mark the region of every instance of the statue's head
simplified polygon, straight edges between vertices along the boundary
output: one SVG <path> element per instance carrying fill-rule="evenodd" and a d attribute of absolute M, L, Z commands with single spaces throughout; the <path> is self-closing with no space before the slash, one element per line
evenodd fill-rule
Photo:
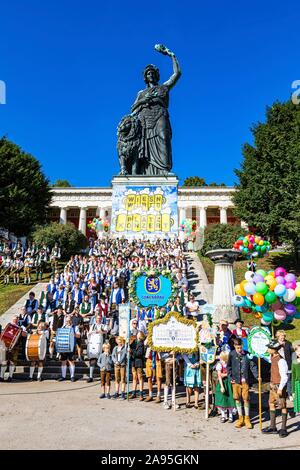
<path fill-rule="evenodd" d="M 158 84 L 160 77 L 159 69 L 155 66 L 152 64 L 150 64 L 146 66 L 143 72 L 144 80 L 147 85 L 151 82 L 155 84 Z"/>

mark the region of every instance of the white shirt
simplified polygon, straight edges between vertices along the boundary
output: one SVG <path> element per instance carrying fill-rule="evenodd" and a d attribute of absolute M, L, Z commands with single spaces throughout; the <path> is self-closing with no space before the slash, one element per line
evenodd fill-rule
<path fill-rule="evenodd" d="M 279 390 L 282 390 L 287 383 L 288 379 L 288 366 L 286 360 L 282 358 L 282 359 L 279 360 L 278 364 L 280 377 L 281 379 L 279 386 Z"/>

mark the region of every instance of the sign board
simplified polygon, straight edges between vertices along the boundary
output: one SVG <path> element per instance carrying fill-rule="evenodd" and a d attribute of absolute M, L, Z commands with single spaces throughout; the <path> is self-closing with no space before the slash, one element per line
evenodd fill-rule
<path fill-rule="evenodd" d="M 249 353 L 255 356 L 260 357 L 268 357 L 269 355 L 267 348 L 267 344 L 269 344 L 271 340 L 271 335 L 266 329 L 258 327 L 254 327 L 256 328 L 252 328 L 248 337 L 248 349 Z"/>
<path fill-rule="evenodd" d="M 174 235 L 178 235 L 178 205 L 177 184 L 164 185 L 134 186 L 118 184 L 113 184 L 112 209 L 112 215 L 111 232 L 116 234 L 120 237 L 126 235 L 127 238 L 141 238 L 145 236 L 148 238 L 162 237 Z"/>
<path fill-rule="evenodd" d="M 213 316 L 216 311 L 217 307 L 215 305 L 211 304 L 206 304 L 204 305 L 203 305 L 202 309 L 202 313 L 203 315 L 208 314 Z"/>
<path fill-rule="evenodd" d="M 124 337 L 122 338 L 126 339 L 129 337 L 129 331 L 130 311 L 130 304 L 120 304 L 119 307 L 119 336 Z"/>
<path fill-rule="evenodd" d="M 156 276 L 149 276 L 143 275 L 137 278 L 136 285 L 136 294 L 140 303 L 140 305 L 144 307 L 155 306 L 161 307 L 167 304 L 169 299 L 172 294 L 172 283 L 170 279 L 162 275 Z"/>
<path fill-rule="evenodd" d="M 198 351 L 198 335 L 196 327 L 196 323 L 192 320 L 187 320 L 181 316 L 176 312 L 169 312 L 163 319 L 152 322 L 148 328 L 148 342 L 151 350 L 161 352 L 171 352 L 173 351 L 181 353 L 189 353 Z"/>
<path fill-rule="evenodd" d="M 215 360 L 216 352 L 217 348 L 216 346 L 206 347 L 204 345 L 200 345 L 199 349 L 200 357 L 200 361 L 205 362 L 203 363 L 209 364 L 213 363 Z"/>

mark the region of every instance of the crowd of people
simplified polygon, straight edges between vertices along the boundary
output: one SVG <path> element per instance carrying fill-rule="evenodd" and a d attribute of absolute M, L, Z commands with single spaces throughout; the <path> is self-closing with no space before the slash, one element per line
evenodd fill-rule
<path fill-rule="evenodd" d="M 25 249 L 20 241 L 13 244 L 6 241 L 0 241 L 0 273 L 5 285 L 12 283 L 16 285 L 20 284 L 21 280 L 25 284 L 30 284 L 34 281 L 42 281 L 44 273 L 49 262 L 51 263 L 52 273 L 56 270 L 61 254 L 58 244 L 55 244 L 51 250 L 45 245 L 39 247 L 34 243 L 28 242 L 28 243 Z"/>
<path fill-rule="evenodd" d="M 204 369 L 198 353 L 180 354 L 152 351 L 148 342 L 148 323 L 173 311 L 194 321 L 197 328 L 204 333 L 206 329 L 211 332 L 216 349 L 216 359 L 211 371 L 214 407 L 219 410 L 221 423 L 237 421 L 234 426 L 252 428 L 250 417 L 250 386 L 258 376 L 257 365 L 247 352 L 247 340 L 248 332 L 241 319 L 237 320 L 234 329 L 230 329 L 227 321 L 223 320 L 215 328 L 211 327 L 209 316 L 203 317 L 199 303 L 191 291 L 188 278 L 189 265 L 179 240 L 133 241 L 122 239 L 104 239 L 91 243 L 88 254 L 72 256 L 61 273 L 54 264 L 53 275 L 38 299 L 32 291 L 19 314 L 14 316 L 11 322 L 21 329 L 19 341 L 7 354 L 1 365 L 0 382 L 4 381 L 5 373 L 8 367 L 8 382 L 12 380 L 19 353 L 25 357 L 26 338 L 28 334 L 35 332 L 46 337 L 49 359 L 61 362 L 61 375 L 58 380 L 66 381 L 68 365 L 71 381 L 75 381 L 76 362 L 89 360 L 89 382 L 94 381 L 95 367 L 99 366 L 101 386 L 99 399 L 125 399 L 128 361 L 132 378 L 132 384 L 129 398 L 147 402 L 162 403 L 165 410 L 180 406 L 176 402 L 176 390 L 174 379 L 186 388 L 186 408 L 201 409 L 200 397 L 205 381 Z M 265 433 L 277 433 L 274 410 L 278 407 L 282 410 L 282 428 L 278 434 L 282 437 L 286 436 L 287 409 L 286 398 L 294 399 L 294 410 L 300 413 L 300 346 L 293 350 L 282 329 L 268 346 L 271 357 L 270 376 L 271 390 L 269 399 L 271 422 Z M 167 269 L 173 274 L 178 296 L 164 307 L 143 309 L 131 304 L 130 339 L 127 344 L 126 339 L 119 335 L 119 305 L 130 302 L 129 285 L 132 273 L 138 269 Z M 57 352 L 57 332 L 63 329 L 72 330 L 75 339 L 74 348 L 68 352 Z M 38 367 L 37 380 L 43 380 L 44 359 L 29 363 L 29 380 L 34 380 L 34 370 Z M 82 348 L 95 334 L 99 340 L 98 355 L 91 355 Z M 56 262 L 59 256 L 57 245 L 50 254 Z M 292 353 L 297 356 L 292 364 Z M 114 389 L 112 390 L 112 377 L 114 377 Z M 194 403 L 190 402 L 194 394 Z"/>

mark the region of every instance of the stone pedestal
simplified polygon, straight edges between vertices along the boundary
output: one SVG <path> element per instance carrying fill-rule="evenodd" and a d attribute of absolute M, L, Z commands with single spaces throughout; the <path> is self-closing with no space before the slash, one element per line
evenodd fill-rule
<path fill-rule="evenodd" d="M 217 308 L 217 309 L 213 317 L 213 322 L 216 323 L 223 319 L 228 321 L 229 323 L 233 323 L 239 316 L 237 308 L 232 305 L 232 298 L 234 294 L 233 262 L 237 259 L 239 253 L 237 251 L 228 249 L 218 249 L 207 252 L 206 255 L 215 263 L 214 274 L 213 303 Z"/>
<path fill-rule="evenodd" d="M 136 238 L 145 238 L 150 239 L 172 237 L 178 236 L 178 178 L 171 174 L 167 176 L 115 176 L 112 181 L 113 192 L 112 199 L 111 235 L 119 237 L 123 236 L 129 239 Z"/>

